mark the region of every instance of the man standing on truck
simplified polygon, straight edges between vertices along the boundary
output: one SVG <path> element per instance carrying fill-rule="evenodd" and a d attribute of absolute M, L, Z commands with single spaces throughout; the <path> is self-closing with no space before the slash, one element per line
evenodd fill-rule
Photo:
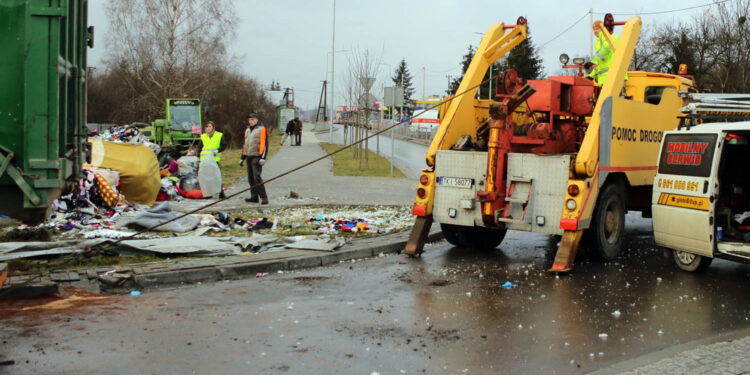
<path fill-rule="evenodd" d="M 269 203 L 266 191 L 261 177 L 262 167 L 265 163 L 268 150 L 268 132 L 255 113 L 248 114 L 248 122 L 249 126 L 245 132 L 243 151 L 243 158 L 247 163 L 248 181 L 251 188 L 251 197 L 244 200 L 249 203 L 255 203 L 259 202 L 264 205 Z"/>
<path fill-rule="evenodd" d="M 221 160 L 221 152 L 226 149 L 226 143 L 222 133 L 215 130 L 215 125 L 212 121 L 208 121 L 205 127 L 204 133 L 200 136 L 201 142 L 199 155 L 201 160 L 208 156 L 214 158 L 218 165 Z M 219 196 L 220 199 L 226 198 L 222 186 Z"/>
<path fill-rule="evenodd" d="M 613 57 L 614 51 L 607 41 L 600 27 L 601 23 L 597 22 L 592 27 L 594 35 L 597 37 L 595 44 L 596 50 L 595 55 L 590 63 L 588 63 L 589 67 L 592 65 L 596 65 L 588 76 L 600 85 L 603 85 Z M 617 35 L 613 33 L 614 26 L 610 21 L 609 23 L 605 22 L 605 26 L 610 34 L 615 45 L 620 41 Z"/>

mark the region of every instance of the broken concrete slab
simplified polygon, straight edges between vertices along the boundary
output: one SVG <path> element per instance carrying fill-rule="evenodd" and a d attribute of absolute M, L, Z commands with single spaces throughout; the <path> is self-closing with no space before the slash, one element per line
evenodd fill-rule
<path fill-rule="evenodd" d="M 42 242 L 16 242 L 0 243 L 0 261 L 45 256 L 64 255 L 68 254 L 81 253 L 88 249 L 102 244 L 111 240 L 103 239 L 93 239 L 89 240 L 81 241 L 76 240 L 68 241 Z"/>
<path fill-rule="evenodd" d="M 173 237 L 144 240 L 127 240 L 120 242 L 118 248 L 112 250 L 121 253 L 127 253 L 131 250 L 142 254 L 143 252 L 164 255 L 180 255 L 203 256 L 231 255 L 239 252 L 244 249 L 245 239 L 241 239 L 234 237 L 214 237 L 192 236 L 181 236 L 179 237 Z"/>
<path fill-rule="evenodd" d="M 299 249 L 319 251 L 326 251 L 330 252 L 342 246 L 346 243 L 344 239 L 340 238 L 334 238 L 336 239 L 324 240 L 319 239 L 315 240 L 304 240 L 284 245 L 285 247 L 295 249 Z"/>

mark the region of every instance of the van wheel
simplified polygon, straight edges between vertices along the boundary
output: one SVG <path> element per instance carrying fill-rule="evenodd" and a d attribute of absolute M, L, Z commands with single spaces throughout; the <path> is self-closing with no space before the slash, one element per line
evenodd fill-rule
<path fill-rule="evenodd" d="M 683 251 L 673 250 L 673 258 L 676 264 L 681 270 L 689 272 L 702 272 L 706 270 L 710 265 L 713 259 L 713 258 L 706 257 Z"/>
<path fill-rule="evenodd" d="M 599 195 L 596 206 L 593 213 L 591 227 L 585 232 L 585 238 L 587 254 L 599 259 L 607 261 L 611 260 L 617 257 L 621 249 L 625 233 L 625 206 L 623 193 L 617 184 L 606 185 Z"/>
<path fill-rule="evenodd" d="M 446 240 L 454 246 L 462 248 L 485 249 L 495 249 L 503 240 L 507 230 L 500 230 L 481 227 L 473 227 L 445 224 L 441 224 L 441 229 Z"/>

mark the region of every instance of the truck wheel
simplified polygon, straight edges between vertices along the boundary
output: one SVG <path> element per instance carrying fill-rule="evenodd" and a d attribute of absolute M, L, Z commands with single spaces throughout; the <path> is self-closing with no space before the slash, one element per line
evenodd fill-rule
<path fill-rule="evenodd" d="M 713 258 L 706 257 L 682 251 L 673 250 L 673 258 L 676 264 L 681 270 L 689 272 L 702 272 L 706 270 L 710 265 L 713 259 Z"/>
<path fill-rule="evenodd" d="M 480 227 L 473 227 L 445 224 L 441 224 L 441 229 L 446 240 L 454 246 L 462 248 L 485 249 L 494 249 L 502 242 L 507 230 L 499 230 Z"/>
<path fill-rule="evenodd" d="M 597 200 L 597 205 L 594 209 L 591 226 L 586 232 L 586 240 L 587 254 L 599 259 L 607 261 L 614 259 L 619 254 L 623 241 L 625 233 L 625 206 L 622 192 L 618 185 L 614 184 L 606 185 L 601 192 Z"/>

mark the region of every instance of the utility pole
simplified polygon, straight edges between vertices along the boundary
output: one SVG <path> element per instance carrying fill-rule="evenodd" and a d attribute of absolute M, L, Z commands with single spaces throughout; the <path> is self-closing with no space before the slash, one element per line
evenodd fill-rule
<path fill-rule="evenodd" d="M 492 100 L 493 96 L 492 88 L 492 84 L 493 80 L 492 81 L 493 73 L 493 69 L 494 63 L 492 64 L 490 64 L 489 71 L 489 86 L 488 99 L 491 100 Z"/>
<path fill-rule="evenodd" d="M 391 148 L 390 171 L 390 176 L 393 177 L 394 175 L 394 168 L 393 164 L 395 159 L 394 148 L 395 140 L 394 127 L 391 130 Z M 404 101 L 403 95 L 404 91 L 404 73 L 401 76 L 401 84 L 402 94 L 400 114 L 400 121 L 403 121 L 404 111 L 403 113 Z M 395 101 L 396 95 L 398 91 L 397 88 L 394 88 L 394 108 L 395 106 Z"/>
<path fill-rule="evenodd" d="M 591 25 L 593 25 L 593 8 L 590 8 L 589 13 L 589 26 L 588 31 L 590 42 L 589 48 L 590 46 L 589 60 L 590 62 L 593 58 L 593 48 L 594 44 L 593 39 L 593 33 L 591 30 Z"/>
<path fill-rule="evenodd" d="M 335 68 L 335 7 L 337 1 L 333 0 L 333 12 L 332 43 L 332 47 L 331 52 L 332 58 L 331 65 L 332 63 L 331 90 L 331 121 L 329 127 L 329 134 L 330 136 L 329 143 L 333 145 L 333 121 L 335 118 L 335 93 L 334 88 Z"/>
<path fill-rule="evenodd" d="M 426 67 L 423 66 L 423 102 L 426 101 Z M 403 83 L 402 81 L 402 85 L 403 87 Z"/>
<path fill-rule="evenodd" d="M 320 98 L 317 112 L 315 121 L 316 123 L 321 121 L 320 119 L 321 109 L 323 113 L 323 121 L 327 121 L 327 110 L 326 106 L 327 102 L 327 81 L 324 80 Z"/>

